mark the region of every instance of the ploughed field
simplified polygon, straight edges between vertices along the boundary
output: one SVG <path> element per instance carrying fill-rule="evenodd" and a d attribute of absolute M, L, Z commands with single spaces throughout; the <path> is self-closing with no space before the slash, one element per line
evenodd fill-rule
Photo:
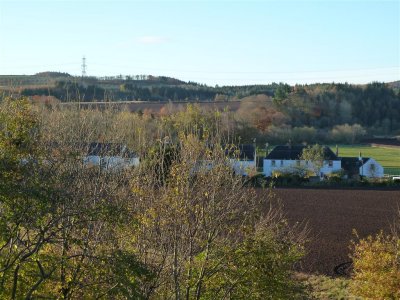
<path fill-rule="evenodd" d="M 278 188 L 274 190 L 282 201 L 286 215 L 290 223 L 306 221 L 311 232 L 310 236 L 311 240 L 308 246 L 308 253 L 301 265 L 302 271 L 309 273 L 317 273 L 329 275 L 335 275 L 334 268 L 339 265 L 349 261 L 349 249 L 350 241 L 355 238 L 352 232 L 355 228 L 361 238 L 384 230 L 388 234 L 400 207 L 400 190 L 366 190 L 310 189 Z"/>

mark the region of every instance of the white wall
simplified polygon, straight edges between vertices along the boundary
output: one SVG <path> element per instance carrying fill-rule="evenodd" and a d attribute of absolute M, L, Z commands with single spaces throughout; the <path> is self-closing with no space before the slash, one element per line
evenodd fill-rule
<path fill-rule="evenodd" d="M 264 163 L 263 170 L 264 176 L 271 177 L 273 172 L 276 171 L 294 173 L 299 167 L 303 167 L 313 172 L 312 162 L 308 162 L 308 166 L 304 160 L 300 160 L 300 166 L 298 164 L 298 160 L 275 160 L 275 166 L 272 166 L 272 160 L 268 159 L 264 159 Z M 320 170 L 320 173 L 327 174 L 337 171 L 341 170 L 341 160 L 334 160 L 332 166 L 329 166 L 328 161 L 325 161 L 323 166 Z M 316 174 L 319 175 L 321 174 Z"/>
<path fill-rule="evenodd" d="M 230 159 L 230 162 L 232 167 L 237 175 L 247 176 L 248 175 L 250 170 L 254 170 L 255 172 L 256 166 L 256 165 L 255 161 L 244 161 L 232 159 Z"/>
<path fill-rule="evenodd" d="M 322 168 L 320 169 L 320 173 L 327 174 L 331 174 L 329 173 L 341 171 L 341 160 L 336 160 L 332 161 L 333 165 L 330 167 L 328 163 L 326 161 L 324 164 Z"/>
<path fill-rule="evenodd" d="M 138 166 L 139 164 L 139 157 L 125 158 L 117 156 L 105 156 L 103 157 L 91 155 L 92 156 L 86 156 L 84 159 L 84 164 L 85 164 L 90 167 L 96 166 L 100 166 L 100 165 L 106 169 L 120 169 L 130 167 Z"/>
<path fill-rule="evenodd" d="M 369 178 L 380 178 L 384 177 L 384 169 L 378 162 L 371 158 L 359 169 L 359 173 L 361 176 L 365 176 Z"/>
<path fill-rule="evenodd" d="M 256 170 L 256 165 L 254 161 L 242 161 L 235 159 L 228 159 L 227 164 L 232 168 L 236 175 L 247 176 L 250 172 L 248 171 L 252 170 Z M 207 171 L 212 169 L 214 164 L 212 160 L 199 160 L 190 172 L 195 173 L 201 170 L 202 171 Z"/>

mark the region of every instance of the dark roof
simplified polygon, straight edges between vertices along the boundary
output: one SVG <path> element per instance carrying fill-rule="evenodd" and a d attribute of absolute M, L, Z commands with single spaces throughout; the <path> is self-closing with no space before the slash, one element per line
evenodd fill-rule
<path fill-rule="evenodd" d="M 241 144 L 237 146 L 229 147 L 225 146 L 226 149 L 225 152 L 227 156 L 232 157 L 238 158 L 241 160 L 254 160 L 255 149 L 254 145 L 250 144 Z"/>
<path fill-rule="evenodd" d="M 277 146 L 267 155 L 266 159 L 279 160 L 297 160 L 301 157 L 303 150 L 308 146 L 300 145 L 291 146 L 285 145 L 279 145 L 281 146 Z M 329 147 L 323 147 L 324 155 L 324 159 L 327 160 L 338 160 L 338 158 L 334 153 Z"/>
<path fill-rule="evenodd" d="M 345 171 L 357 173 L 355 172 L 356 170 L 358 171 L 360 167 L 366 163 L 370 158 L 366 157 L 363 157 L 362 159 L 362 163 L 359 158 L 359 157 L 342 157 L 341 159 L 341 163 L 342 167 Z"/>
<path fill-rule="evenodd" d="M 134 157 L 136 156 L 134 152 L 128 150 L 125 146 L 121 144 L 109 143 L 100 143 L 95 142 L 88 144 L 87 149 L 88 147 L 87 155 L 92 156 L 117 156 L 130 157 Z"/>

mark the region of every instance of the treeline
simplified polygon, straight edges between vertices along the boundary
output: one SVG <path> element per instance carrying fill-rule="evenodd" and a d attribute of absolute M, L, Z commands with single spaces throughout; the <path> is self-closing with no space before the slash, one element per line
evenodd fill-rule
<path fill-rule="evenodd" d="M 239 109 L 236 114 L 242 125 L 244 132 L 241 136 L 253 136 L 264 142 L 285 143 L 290 140 L 295 143 L 305 142 L 310 143 L 355 143 L 368 136 L 379 135 L 400 135 L 400 94 L 397 94 L 383 83 L 372 83 L 362 87 L 346 84 L 339 84 L 297 85 L 293 87 L 282 85 L 278 86 L 273 97 L 256 96 L 244 98 Z"/>
<path fill-rule="evenodd" d="M 134 100 L 145 101 L 213 101 L 217 93 L 212 88 L 199 85 L 188 85 L 184 84 L 176 85 L 172 85 L 168 83 L 159 84 L 151 84 L 151 78 L 143 82 L 129 81 L 119 84 L 113 81 L 98 81 L 85 84 L 81 82 L 67 81 L 58 81 L 54 87 L 36 88 L 26 88 L 21 91 L 21 96 L 47 95 L 55 97 L 63 102 L 69 102 L 78 101 L 87 102 L 98 101 L 102 102 L 113 101 L 130 101 Z"/>
<path fill-rule="evenodd" d="M 327 136 L 327 132 L 338 126 L 359 124 L 369 135 L 388 135 L 399 134 L 400 126 L 400 94 L 388 84 L 375 82 L 365 85 L 337 84 L 290 85 L 273 83 L 269 85 L 232 86 L 212 87 L 191 82 L 187 83 L 167 77 L 147 76 L 138 80 L 128 78 L 99 80 L 95 78 L 88 78 L 81 81 L 66 80 L 58 81 L 54 87 L 32 88 L 21 89 L 21 95 L 26 96 L 42 95 L 53 96 L 63 102 L 85 101 L 116 102 L 123 100 L 159 101 L 164 102 L 172 101 L 205 102 L 228 102 L 234 100 L 252 102 L 253 107 L 249 104 L 244 104 L 252 113 L 247 121 L 253 124 L 258 136 L 268 134 L 275 126 L 284 131 L 282 136 L 288 137 L 286 132 L 296 128 L 309 134 L 321 137 Z M 245 115 L 243 109 L 239 114 Z M 308 129 L 315 129 L 314 133 Z"/>
<path fill-rule="evenodd" d="M 122 76 L 100 78 L 90 77 L 82 79 L 76 78 L 72 80 L 67 79 L 56 81 L 55 86 L 22 88 L 21 93 L 22 96 L 29 96 L 40 95 L 53 96 L 64 102 L 78 100 L 87 102 L 94 101 L 113 101 L 130 100 L 153 101 L 224 101 L 237 100 L 250 95 L 264 94 L 269 96 L 273 96 L 275 90 L 283 84 L 260 85 L 238 86 L 220 86 L 213 87 L 193 82 L 185 82 L 172 78 L 163 76 L 139 75 L 136 80 L 134 76 L 127 76 L 125 80 Z"/>
<path fill-rule="evenodd" d="M 43 77 L 53 77 L 58 78 L 67 77 L 71 77 L 73 76 L 68 73 L 64 72 L 46 71 L 44 72 L 40 72 L 35 74 L 34 76 Z"/>
<path fill-rule="evenodd" d="M 386 132 L 391 132 L 400 128 L 400 94 L 395 95 L 395 91 L 389 88 L 383 83 L 372 83 L 362 87 L 346 84 L 334 84 L 303 86 L 296 86 L 290 91 L 274 98 L 278 110 L 289 116 L 291 126 L 311 126 L 317 128 L 331 128 L 337 125 L 348 123 L 352 125 L 356 123 L 368 128 L 374 128 Z"/>

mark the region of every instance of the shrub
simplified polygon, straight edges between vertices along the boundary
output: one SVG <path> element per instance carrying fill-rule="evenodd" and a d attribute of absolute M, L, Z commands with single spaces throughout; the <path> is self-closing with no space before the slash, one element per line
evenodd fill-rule
<path fill-rule="evenodd" d="M 354 143 L 359 141 L 361 137 L 363 137 L 366 133 L 366 131 L 361 125 L 357 124 L 350 125 L 348 124 L 344 124 L 342 125 L 337 125 L 331 130 L 330 135 L 332 140 L 336 142 L 344 142 L 350 144 L 354 144 Z"/>
<path fill-rule="evenodd" d="M 296 186 L 308 181 L 308 178 L 305 178 L 305 174 L 288 173 L 278 171 L 274 171 L 272 176 L 274 181 L 277 185 L 291 185 Z"/>
<path fill-rule="evenodd" d="M 374 237 L 370 236 L 365 239 L 361 239 L 358 243 L 353 243 L 353 249 L 354 251 L 352 256 L 354 268 L 350 288 L 354 295 L 369 299 L 400 299 L 400 238 L 389 235 L 386 236 L 381 232 Z"/>
<path fill-rule="evenodd" d="M 327 177 L 330 182 L 341 182 L 342 180 L 343 175 L 343 171 L 337 171 L 339 172 L 334 172 L 327 174 Z"/>
<path fill-rule="evenodd" d="M 265 187 L 268 185 L 268 181 L 264 174 L 258 174 L 253 176 L 247 177 L 245 175 L 244 180 L 245 180 L 244 182 L 245 186 L 258 187 Z"/>
<path fill-rule="evenodd" d="M 216 252 L 215 257 L 209 258 L 221 270 L 215 273 L 213 280 L 208 283 L 208 288 L 203 299 L 309 299 L 305 289 L 305 285 L 295 278 L 293 272 L 293 265 L 299 261 L 304 255 L 303 238 L 298 239 L 305 231 L 295 237 L 292 232 L 287 231 L 287 222 L 279 212 L 273 212 L 255 226 L 255 231 L 251 233 L 240 243 L 236 245 L 222 245 Z"/>

